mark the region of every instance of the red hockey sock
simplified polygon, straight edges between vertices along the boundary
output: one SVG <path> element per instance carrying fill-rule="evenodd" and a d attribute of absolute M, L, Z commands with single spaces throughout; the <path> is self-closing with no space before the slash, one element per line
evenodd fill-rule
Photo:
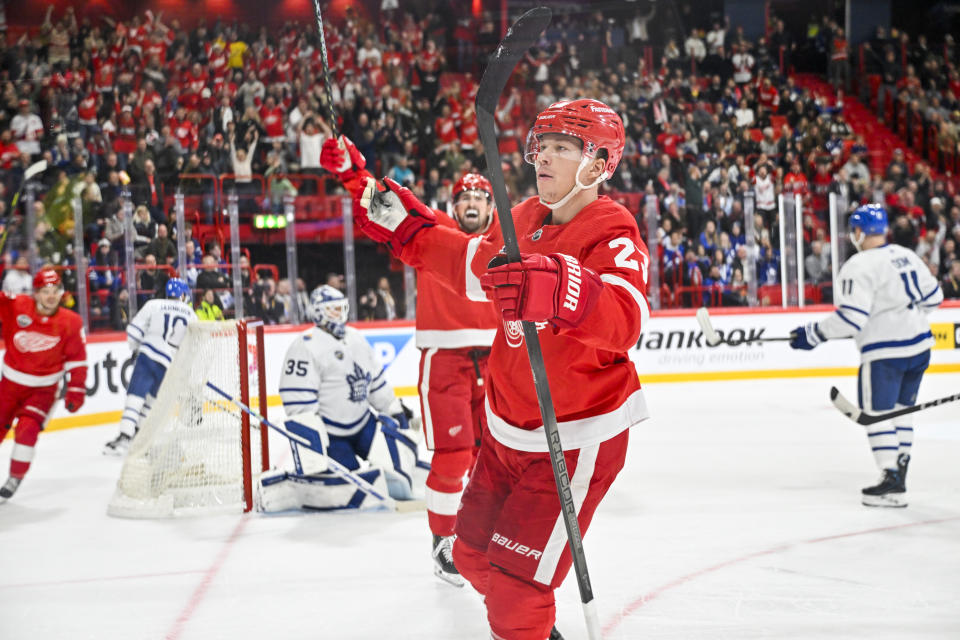
<path fill-rule="evenodd" d="M 549 637 L 555 620 L 555 603 L 553 590 L 547 586 L 525 581 L 505 573 L 496 567 L 492 567 L 489 572 L 489 587 L 485 599 L 489 622 L 493 637 L 502 640 L 544 640 Z"/>
<path fill-rule="evenodd" d="M 429 526 L 432 534 L 442 536 L 453 535 L 457 512 L 463 487 L 463 479 L 472 464 L 472 451 L 467 448 L 457 450 L 440 450 L 434 452 L 431 462 L 431 469 L 426 481 L 426 499 Z"/>
<path fill-rule="evenodd" d="M 11 477 L 23 478 L 29 469 L 34 455 L 35 447 L 41 427 L 40 423 L 34 418 L 30 416 L 23 416 L 17 422 L 14 445 L 11 458 L 10 473 Z"/>
<path fill-rule="evenodd" d="M 488 578 L 491 568 L 484 551 L 474 548 L 458 537 L 454 542 L 452 551 L 455 566 L 462 576 L 467 579 L 478 593 L 485 596 L 488 586 Z"/>

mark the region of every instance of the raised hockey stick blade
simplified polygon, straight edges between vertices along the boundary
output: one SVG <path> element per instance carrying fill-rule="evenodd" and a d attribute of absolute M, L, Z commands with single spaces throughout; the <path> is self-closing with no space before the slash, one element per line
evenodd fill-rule
<path fill-rule="evenodd" d="M 273 423 L 238 399 L 232 396 L 209 381 L 205 385 L 262 424 L 278 432 L 291 441 L 311 449 L 320 453 L 313 440 L 301 434 L 295 434 Z M 395 511 L 405 511 L 416 510 L 416 507 L 408 508 L 401 508 L 398 502 L 387 495 L 383 494 L 365 480 L 355 474 L 332 458 L 327 457 L 328 468 L 345 480 L 353 484 L 365 493 L 382 502 L 384 506 Z"/>
<path fill-rule="evenodd" d="M 20 196 L 27 182 L 40 173 L 44 172 L 48 168 L 48 164 L 46 160 L 41 160 L 29 166 L 24 173 L 23 179 L 20 187 L 15 194 L 11 204 L 11 212 L 16 208 Z"/>
<path fill-rule="evenodd" d="M 339 139 L 339 132 L 337 121 L 336 112 L 334 106 L 328 56 L 323 25 L 322 15 L 320 5 L 320 0 L 313 0 L 318 29 L 319 39 L 321 51 L 321 59 L 323 78 L 328 110 L 329 124 L 332 130 L 334 139 Z"/>
<path fill-rule="evenodd" d="M 696 313 L 696 318 L 704 335 L 705 340 L 708 346 L 716 346 L 722 343 L 732 346 L 753 342 L 771 342 L 788 341 L 792 339 L 791 337 L 778 337 L 756 338 L 752 340 L 732 341 L 719 334 L 714 328 L 707 307 L 699 307 Z"/>
<path fill-rule="evenodd" d="M 955 401 L 960 400 L 960 393 L 948 396 L 910 407 L 903 408 L 881 413 L 868 413 L 862 410 L 849 401 L 836 387 L 832 387 L 830 391 L 831 401 L 838 410 L 856 423 L 863 425 L 869 425 Z"/>
<path fill-rule="evenodd" d="M 552 12 L 547 7 L 537 7 L 522 15 L 511 27 L 490 59 L 479 85 L 476 101 L 476 109 L 479 135 L 483 143 L 508 260 L 515 263 L 521 259 L 499 155 L 494 116 L 501 95 L 517 63 L 528 49 L 535 44 L 550 22 Z M 590 640 L 600 640 L 600 626 L 585 556 L 582 539 L 558 430 L 542 352 L 534 323 L 523 321 L 522 326 L 527 351 L 531 366 L 538 402 L 543 422 L 566 530 Z"/>

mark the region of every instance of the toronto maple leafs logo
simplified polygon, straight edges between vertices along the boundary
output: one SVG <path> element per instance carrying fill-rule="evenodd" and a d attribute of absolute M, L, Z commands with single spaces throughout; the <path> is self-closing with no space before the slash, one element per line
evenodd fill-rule
<path fill-rule="evenodd" d="M 347 374 L 346 379 L 350 388 L 349 401 L 358 403 L 367 401 L 368 390 L 372 377 L 370 373 L 364 371 L 359 365 L 355 363 L 353 374 Z"/>

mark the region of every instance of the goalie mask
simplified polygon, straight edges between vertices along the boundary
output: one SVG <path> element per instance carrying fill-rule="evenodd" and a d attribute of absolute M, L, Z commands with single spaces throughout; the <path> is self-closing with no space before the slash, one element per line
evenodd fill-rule
<path fill-rule="evenodd" d="M 349 312 L 349 302 L 341 291 L 329 285 L 323 285 L 311 292 L 310 301 L 312 318 L 315 324 L 339 339 L 343 337 Z"/>
<path fill-rule="evenodd" d="M 600 101 L 591 99 L 556 102 L 539 114 L 528 134 L 525 147 L 524 158 L 528 163 L 536 165 L 541 137 L 546 134 L 556 134 L 574 137 L 581 141 L 582 145 L 580 164 L 577 171 L 574 187 L 556 203 L 547 203 L 541 197 L 540 202 L 552 210 L 561 207 L 580 191 L 599 184 L 612 176 L 623 154 L 625 142 L 625 133 L 622 121 L 615 111 Z M 589 185 L 580 183 L 580 173 L 592 160 L 596 159 L 602 149 L 606 154 L 603 171 L 599 177 Z"/>
<path fill-rule="evenodd" d="M 478 173 L 465 173 L 454 186 L 452 193 L 454 219 L 462 231 L 469 234 L 483 233 L 488 229 L 493 218 L 493 193 L 491 184 L 487 178 Z"/>

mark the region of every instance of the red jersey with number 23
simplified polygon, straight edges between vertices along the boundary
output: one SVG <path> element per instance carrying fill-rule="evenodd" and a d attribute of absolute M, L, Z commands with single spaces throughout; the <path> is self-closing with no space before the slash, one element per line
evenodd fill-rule
<path fill-rule="evenodd" d="M 3 378 L 24 386 L 43 387 L 56 384 L 64 372 L 79 367 L 86 368 L 85 340 L 81 318 L 74 312 L 60 307 L 52 316 L 40 315 L 36 309 L 36 303 L 32 296 L 0 294 L 0 321 L 5 349 L 2 372 Z"/>
<path fill-rule="evenodd" d="M 534 196 L 512 209 L 521 253 L 566 254 L 597 273 L 605 285 L 595 308 L 576 329 L 559 329 L 546 322 L 537 325 L 563 448 L 576 449 L 606 441 L 649 416 L 636 371 L 627 353 L 635 343 L 650 314 L 645 292 L 649 255 L 632 216 L 625 208 L 604 196 L 584 207 L 571 221 L 561 225 L 544 224 L 551 212 Z M 548 450 L 520 322 L 500 322 L 489 359 L 489 383 L 487 387 L 487 415 L 490 432 L 502 444 L 521 451 L 541 452 Z M 434 271 L 466 297 L 476 300 L 486 297 L 478 280 L 502 245 L 498 239 L 466 236 L 446 227 L 436 226 L 417 233 L 399 252 L 404 263 Z"/>

